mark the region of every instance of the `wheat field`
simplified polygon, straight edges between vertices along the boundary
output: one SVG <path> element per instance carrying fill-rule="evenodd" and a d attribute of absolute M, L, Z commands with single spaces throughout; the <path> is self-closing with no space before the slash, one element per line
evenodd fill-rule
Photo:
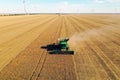
<path fill-rule="evenodd" d="M 0 80 L 120 80 L 120 15 L 118 14 L 63 14 L 59 15 L 55 14 L 42 14 L 40 15 L 32 15 L 10 16 L 0 16 Z M 69 42 L 68 42 L 71 50 L 74 50 L 74 55 L 64 54 L 50 54 L 45 50 L 40 48 L 41 46 L 57 42 L 58 38 L 66 38 L 64 37 L 69 37 Z"/>

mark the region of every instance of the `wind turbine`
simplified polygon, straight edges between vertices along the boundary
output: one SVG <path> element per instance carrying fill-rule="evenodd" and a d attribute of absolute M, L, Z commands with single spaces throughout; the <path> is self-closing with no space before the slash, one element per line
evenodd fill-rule
<path fill-rule="evenodd" d="M 27 14 L 26 5 L 26 0 L 23 0 L 23 2 L 25 14 Z"/>

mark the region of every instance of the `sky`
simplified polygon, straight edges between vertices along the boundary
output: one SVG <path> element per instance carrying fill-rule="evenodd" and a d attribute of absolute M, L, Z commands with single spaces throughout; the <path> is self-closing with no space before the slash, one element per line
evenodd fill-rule
<path fill-rule="evenodd" d="M 26 1 L 20 0 L 0 0 L 0 12 L 1 14 L 10 13 L 120 13 L 120 0 L 24 0 Z M 25 1 L 25 5 L 23 4 Z"/>

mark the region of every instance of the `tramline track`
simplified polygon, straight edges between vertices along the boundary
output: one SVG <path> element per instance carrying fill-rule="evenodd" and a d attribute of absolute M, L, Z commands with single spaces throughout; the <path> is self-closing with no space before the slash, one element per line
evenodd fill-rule
<path fill-rule="evenodd" d="M 31 50 L 29 50 L 29 46 L 28 46 L 28 49 L 25 49 L 25 51 L 24 50 L 21 52 L 21 54 L 18 55 L 15 59 L 12 60 L 9 64 L 10 64 L 12 63 L 15 64 L 17 59 L 19 59 L 20 56 L 22 58 L 22 56 L 26 55 L 28 52 L 31 51 Z M 55 20 L 55 18 L 46 24 L 50 24 L 52 22 L 53 23 L 54 20 Z M 4 76 L 4 79 L 6 79 L 7 77 Z M 32 53 L 33 51 L 36 52 L 36 51 L 34 51 L 34 49 L 32 50 Z M 8 68 L 10 67 L 11 68 L 12 66 L 10 66 Z M 19 62 L 23 60 L 20 60 Z M 18 67 L 18 70 L 20 67 Z M 6 76 L 9 76 L 9 75 L 6 75 Z M 14 79 L 14 76 L 13 76 L 13 79 Z M 24 78 L 25 76 L 22 77 Z M 38 45 L 39 47 L 40 45 Z M 28 55 L 28 57 L 30 56 Z M 27 61 L 26 62 L 28 64 Z M 41 35 L 42 33 L 40 34 Z M 29 58 L 28 58 L 29 61 Z M 22 66 L 22 65 L 19 65 Z M 12 69 L 10 70 L 11 71 Z M 22 73 L 19 73 L 22 74 Z M 48 28 L 48 26 L 47 27 Z M 22 53 L 24 53 L 22 54 Z M 16 66 L 14 65 L 14 66 Z M 37 46 L 37 45 L 36 45 Z M 32 47 L 32 46 L 31 47 Z M 34 46 L 33 47 L 34 47 Z M 32 48 L 31 49 L 32 49 Z M 39 49 L 40 49 L 40 48 Z M 38 50 L 39 51 L 39 50 Z M 23 51 L 24 51 L 24 52 Z M 26 53 L 27 52 L 27 53 Z M 22 62 L 23 63 L 23 62 Z M 21 63 L 20 63 L 21 64 Z M 8 66 L 8 65 L 7 65 Z M 24 65 L 23 65 L 24 66 Z M 24 69 L 24 68 L 23 69 Z M 9 74 L 9 73 L 8 73 Z M 13 74 L 14 74 L 14 73 Z M 18 74 L 19 75 L 19 74 Z M 1 76 L 0 77 L 1 77 Z M 11 76 L 12 77 L 12 76 Z M 27 76 L 26 77 L 27 77 Z"/>
<path fill-rule="evenodd" d="M 78 58 L 76 57 L 78 55 L 78 56 L 81 56 L 81 60 L 87 59 L 86 58 L 91 59 L 89 58 L 89 55 L 88 55 L 89 53 L 88 54 L 85 51 L 83 52 L 84 51 L 78 50 L 78 48 L 74 49 L 78 51 L 80 51 L 76 53 L 75 57 L 74 57 L 75 58 L 74 61 L 75 61 L 76 73 L 77 74 L 77 79 L 79 80 L 79 79 L 90 79 L 88 77 L 90 77 L 91 76 L 86 74 L 86 78 L 83 78 L 83 76 L 80 77 L 79 75 L 80 73 L 78 72 L 79 69 L 77 69 L 78 66 L 78 62 L 76 62 L 76 58 Z M 77 27 L 77 26 L 80 26 L 75 23 L 72 19 L 72 18 L 67 20 L 70 20 L 69 23 L 70 24 L 70 21 L 72 22 L 74 22 L 74 23 L 71 24 L 71 25 L 75 30 L 78 31 L 78 34 L 80 32 L 82 33 L 81 31 L 83 30 L 87 30 L 85 28 L 82 27 L 82 28 L 78 28 L 77 30 L 76 29 L 75 26 Z M 91 60 L 88 61 L 90 65 L 91 64 L 90 66 L 92 67 L 95 67 L 92 65 L 92 61 Z M 89 70 L 89 67 L 88 67 L 88 70 L 85 70 L 87 72 L 87 71 L 90 71 L 88 73 L 89 73 L 94 70 L 93 69 Z M 97 77 L 99 77 L 100 80 L 100 77 L 99 74 L 97 73 Z M 81 67 L 84 67 L 84 65 L 81 64 Z M 82 45 L 83 44 L 83 42 L 78 45 Z M 75 24 L 75 26 L 72 25 L 72 24 Z M 84 54 L 84 57 L 83 57 L 83 54 Z M 84 61 L 83 61 L 83 64 L 84 64 Z M 83 73 L 81 72 L 81 74 Z M 95 74 L 92 74 L 95 75 Z M 83 26 L 83 25 L 81 24 Z M 85 57 L 87 57 L 85 58 Z M 86 61 L 85 62 L 86 63 Z M 79 36 L 78 36 L 79 37 Z M 80 48 L 80 47 L 79 48 Z M 87 51 L 87 50 L 86 50 Z M 81 63 L 82 63 L 82 62 Z M 87 68 L 87 67 L 86 67 Z M 96 69 L 95 69 L 96 70 Z M 92 76 L 91 77 L 92 77 Z"/>
<path fill-rule="evenodd" d="M 36 67 L 33 72 L 30 78 L 30 79 L 27 80 L 35 80 L 36 77 L 37 79 L 36 74 L 38 74 L 40 72 L 36 72 L 40 70 L 38 70 L 39 66 L 41 69 L 40 62 L 42 62 L 42 57 L 44 57 L 45 51 L 44 49 L 43 51 L 37 64 Z"/>
<path fill-rule="evenodd" d="M 101 80 L 99 73 L 97 72 L 97 70 L 94 65 L 92 64 L 93 63 L 89 54 L 89 51 L 86 48 L 84 52 L 83 51 L 81 51 L 82 50 L 82 47 L 79 47 L 81 50 L 79 50 L 77 48 L 75 50 L 80 51 L 76 53 L 76 55 L 81 56 L 81 62 L 82 64 L 81 64 L 81 67 L 85 67 L 84 64 L 87 63 L 87 61 L 82 61 L 83 60 L 85 59 L 85 56 L 88 59 L 88 62 L 90 65 L 87 67 L 86 68 L 88 68 L 88 70 L 85 70 L 89 74 L 90 73 L 90 71 L 95 71 L 92 73 L 94 75 L 94 78 L 95 76 L 100 79 L 99 80 Z M 80 73 L 78 72 L 79 70 L 78 68 L 76 69 L 77 75 L 79 80 L 80 79 L 82 80 L 84 79 L 87 80 L 87 79 L 90 79 L 90 77 L 93 77 L 89 75 L 86 74 L 86 78 L 82 76 L 79 75 Z M 76 62 L 77 61 L 77 56 L 75 56 L 75 63 L 77 67 L 78 67 L 78 65 L 81 63 Z M 86 30 L 87 29 L 82 27 L 82 28 L 79 28 L 79 30 L 78 29 L 76 31 L 80 32 L 82 33 L 81 30 Z M 72 20 L 72 18 L 68 20 L 71 20 L 71 22 L 74 22 L 73 24 L 75 24 L 76 26 L 80 26 L 76 24 L 77 23 Z M 77 45 L 83 45 L 84 42 L 82 42 Z M 93 67 L 91 70 L 89 70 L 89 66 L 92 67 Z M 73 26 L 75 30 L 76 29 L 75 26 Z M 83 24 L 80 25 L 85 26 Z M 82 72 L 81 72 L 81 75 L 82 75 Z M 95 72 L 96 74 L 94 74 Z M 84 49 L 84 47 L 83 48 Z M 77 20 L 76 20 L 77 21 Z M 72 24 L 71 24 L 72 25 Z M 78 36 L 79 37 L 79 36 Z M 85 45 L 85 44 L 84 45 Z M 87 48 L 87 47 L 86 47 Z M 83 62 L 83 63 L 82 62 Z M 94 69 L 93 68 L 94 68 Z M 80 69 L 81 70 L 81 69 Z M 85 74 L 84 74 L 85 75 Z"/>
<path fill-rule="evenodd" d="M 52 35 L 54 34 L 51 34 L 51 36 L 49 40 L 49 43 L 57 42 L 55 41 L 60 37 L 61 29 L 62 28 L 61 23 L 60 23 L 59 23 L 55 26 L 57 29 L 57 31 L 56 29 L 53 37 Z M 39 80 L 39 79 L 41 75 L 42 70 L 44 66 L 47 56 L 49 53 L 50 52 L 45 52 L 46 57 L 45 55 L 44 59 L 44 63 L 43 61 L 42 66 L 39 72 L 37 77 L 34 79 L 30 79 L 33 80 Z M 58 20 L 60 20 L 58 22 L 60 21 L 61 22 L 61 18 L 60 16 Z M 55 28 L 54 27 L 54 29 L 55 29 Z M 40 64 L 39 63 L 39 65 L 40 65 Z"/>
<path fill-rule="evenodd" d="M 40 75 L 40 74 L 42 70 L 47 56 L 47 54 L 50 54 L 47 51 L 43 50 L 43 52 L 41 57 L 38 63 L 38 65 L 36 67 L 32 75 L 29 80 L 37 80 Z M 51 37 L 48 39 L 49 40 L 49 43 L 53 42 L 53 40 L 56 40 L 58 38 L 59 35 L 58 35 L 60 32 L 61 31 L 61 26 L 60 26 L 60 23 L 57 24 L 57 26 L 59 26 L 59 27 L 57 27 L 55 26 L 55 28 L 53 27 L 55 29 L 56 28 L 58 29 L 54 31 L 57 31 L 55 32 L 55 36 L 52 36 L 53 34 L 51 31 L 50 34 Z M 42 62 L 42 64 L 39 63 Z M 60 27 L 60 29 L 59 28 Z M 54 37 L 52 38 L 52 37 Z M 43 58 L 41 59 L 41 58 Z M 41 60 L 43 60 L 41 61 Z M 52 25 L 51 26 L 52 26 Z M 57 36 L 57 37 L 56 36 Z M 40 66 L 41 65 L 41 66 Z"/>
<path fill-rule="evenodd" d="M 101 52 L 98 53 L 98 49 L 100 52 L 100 50 L 98 46 L 97 45 L 95 49 L 94 49 L 89 45 L 90 50 L 92 51 L 93 55 L 95 55 L 104 69 L 105 70 L 107 75 L 109 76 L 110 80 L 116 80 L 120 78 L 112 71 L 111 67 L 107 64 L 105 60 L 106 60 L 106 56 L 103 55 L 105 54 L 101 54 Z M 106 79 L 108 79 L 107 77 Z M 103 59 L 103 57 L 104 57 L 104 58 Z"/>
<path fill-rule="evenodd" d="M 106 61 L 106 62 L 109 62 L 110 61 L 111 62 L 112 60 L 110 60 L 109 61 L 108 60 L 106 61 L 107 58 L 105 58 L 104 60 L 101 61 L 101 58 L 104 58 L 103 56 L 102 56 L 99 58 L 99 57 L 97 57 L 97 54 L 100 54 L 98 52 L 95 52 L 94 56 L 96 54 L 96 57 L 100 60 L 99 62 L 101 62 L 100 64 L 103 64 L 103 67 L 108 75 L 108 76 L 111 76 L 109 78 L 117 80 L 116 79 L 119 79 L 118 74 L 119 74 L 119 68 L 117 72 L 115 70 L 116 70 L 115 66 L 113 67 L 110 66 L 110 63 L 109 63 L 109 67 L 108 66 L 105 66 L 107 63 L 101 63 Z M 109 37 L 102 33 L 102 34 L 99 36 L 100 39 L 100 36 L 105 38 L 105 39 L 110 39 L 111 40 Z M 98 43 L 92 42 L 95 43 L 96 45 L 100 48 L 100 45 L 97 45 Z M 110 67 L 111 67 L 111 69 L 114 69 L 115 73 L 113 71 L 111 72 Z M 101 47 L 102 49 L 104 46 L 107 46 L 107 45 L 105 45 L 105 43 L 103 42 L 104 44 L 103 44 L 104 46 Z M 89 44 L 90 48 L 92 48 L 92 46 L 90 46 L 90 45 L 92 45 L 92 44 Z M 94 54 L 94 51 L 93 50 L 95 50 L 95 49 L 92 49 L 93 52 Z M 88 43 L 89 42 L 90 43 L 91 41 L 85 42 Z M 92 39 L 98 41 L 100 40 Z M 100 41 L 102 45 L 102 41 Z M 88 57 L 92 55 L 88 55 Z M 117 73 L 117 77 L 115 77 Z M 96 69 L 96 72 L 97 72 L 97 69 Z M 114 40 L 112 40 L 113 42 Z M 87 52 L 89 54 L 89 52 Z M 100 53 L 102 55 L 102 53 Z M 98 56 L 100 56 L 100 55 L 98 55 Z M 105 79 L 107 79 L 106 77 Z M 118 38 L 117 36 L 116 36 Z M 93 58 L 91 57 L 91 58 Z M 99 73 L 98 74 L 99 75 Z M 115 76 L 114 75 L 115 74 Z M 77 19 L 77 18 L 76 18 Z M 77 20 L 76 21 L 77 21 Z M 99 29 L 98 29 L 99 30 Z M 98 33 L 99 33 L 99 32 Z M 87 34 L 87 33 L 86 33 Z M 90 36 L 90 35 L 89 35 Z M 110 36 L 110 35 L 109 35 Z M 114 37 L 115 37 L 115 36 Z M 108 38 L 107 37 L 108 37 Z M 103 39 L 103 38 L 102 38 Z M 118 44 L 118 43 L 117 43 Z M 87 47 L 86 47 L 87 48 Z M 105 53 L 105 52 L 104 53 Z M 107 57 L 107 56 L 106 56 Z M 112 64 L 111 64 L 112 65 Z M 94 68 L 95 69 L 95 68 Z M 113 72 L 113 73 L 112 73 Z M 116 73 L 116 74 L 115 74 Z"/>
<path fill-rule="evenodd" d="M 76 80 L 76 75 L 73 73 L 75 73 L 74 70 L 74 66 L 73 59 L 72 55 L 66 54 L 62 54 L 58 53 L 60 54 L 51 54 L 53 55 L 48 54 L 47 58 L 45 63 L 40 77 L 38 77 L 38 80 L 53 80 L 57 79 L 58 80 L 62 80 L 64 79 L 69 80 L 67 79 L 71 80 L 75 79 Z M 66 26 L 64 22 L 65 22 L 64 17 L 65 16 L 61 16 L 62 20 L 60 24 L 62 27 L 62 29 L 60 30 L 62 34 L 59 35 L 61 38 L 67 36 L 69 35 L 66 35 L 66 31 L 65 28 Z"/>
<path fill-rule="evenodd" d="M 91 38 L 91 42 L 90 40 L 91 44 L 96 44 L 95 46 L 97 47 L 94 47 L 98 49 L 93 49 L 95 50 L 91 49 L 95 52 L 98 50 L 102 50 L 98 52 L 98 56 L 102 58 L 100 59 L 104 61 L 104 64 L 106 64 L 107 69 L 110 69 L 108 74 L 111 73 L 110 76 L 112 77 L 113 75 L 115 80 L 115 76 L 118 80 L 120 78 L 119 73 L 120 75 L 120 71 L 118 65 L 119 67 L 119 64 L 115 64 L 116 60 L 115 62 L 113 59 L 118 56 L 119 57 L 120 57 L 119 54 L 118 54 L 112 51 L 115 51 L 113 49 L 111 52 L 111 49 L 110 51 L 108 47 L 110 47 L 106 44 L 104 43 L 103 45 L 103 42 L 99 40 L 98 36 L 95 40 L 96 40 L 100 43 L 98 44 L 95 42 L 93 43 L 92 39 L 93 41 L 93 38 Z M 107 38 L 109 42 L 109 38 L 106 37 L 104 33 L 104 35 L 100 33 L 98 33 L 102 36 L 100 37 L 103 37 L 103 40 L 105 38 L 106 39 Z M 112 58 L 111 59 L 109 55 L 111 54 L 114 54 L 113 58 L 111 55 Z M 110 40 L 111 40 L 111 39 L 110 38 Z M 104 52 L 105 52 L 105 53 L 104 54 Z M 107 71 L 106 70 L 106 72 L 107 72 Z M 111 77 L 111 79 L 112 79 L 112 78 Z"/>
<path fill-rule="evenodd" d="M 59 22 L 57 26 L 59 27 L 55 27 L 58 29 L 56 30 L 55 31 L 55 35 L 51 37 L 50 42 L 50 43 L 54 42 L 55 39 L 55 42 L 57 38 L 58 39 L 60 35 L 57 34 L 59 34 L 61 30 L 61 26 Z M 36 80 L 38 80 L 38 79 L 41 75 L 42 70 L 44 66 L 47 56 L 49 53 L 50 52 L 47 52 L 45 58 L 44 59 L 44 63 L 43 61 L 42 67 L 39 73 L 39 75 L 38 75 Z M 55 29 L 55 28 L 54 27 L 54 29 Z"/>
<path fill-rule="evenodd" d="M 28 40 L 25 40 L 18 44 L 16 44 L 15 43 L 13 44 L 12 41 L 14 41 L 17 42 L 19 38 L 19 39 L 25 35 L 28 35 L 33 32 L 34 29 L 36 31 L 36 29 L 40 28 L 38 26 L 36 26 L 33 29 L 31 29 L 28 31 L 24 33 L 21 34 L 22 34 L 10 40 L 1 44 L 2 45 L 2 44 L 6 46 L 9 46 L 2 50 L 0 54 L 3 54 L 3 55 L 0 55 L 0 58 L 3 60 L 4 57 L 10 56 L 8 54 L 10 51 L 15 51 L 14 48 L 11 48 L 12 46 L 16 46 L 16 48 L 19 47 L 20 49 L 24 48 L 24 47 L 20 48 L 20 47 L 23 44 L 23 42 L 25 42 L 26 41 L 27 44 Z M 15 60 L 13 58 L 17 56 L 17 54 L 10 57 L 9 57 L 9 63 L 11 59 Z M 45 24 L 45 22 L 41 23 L 40 25 L 44 25 Z M 5 62 L 7 59 L 4 61 L 0 63 L 0 64 L 5 63 Z M 49 27 L 48 26 L 44 27 L 45 29 L 42 30 L 44 30 Z M 3 67 L 0 66 L 0 71 Z M 51 21 L 54 21 L 53 17 L 52 20 L 50 19 Z M 49 20 L 47 20 L 47 23 Z M 13 54 L 16 52 L 13 52 Z M 10 53 L 12 55 L 12 53 Z M 7 65 L 7 62 L 6 62 Z M 55 17 L 54 17 L 55 18 Z M 6 45 L 5 44 L 6 44 Z M 16 49 L 17 50 L 17 49 Z M 17 51 L 16 51 L 17 52 Z M 18 53 L 19 54 L 19 53 Z"/>

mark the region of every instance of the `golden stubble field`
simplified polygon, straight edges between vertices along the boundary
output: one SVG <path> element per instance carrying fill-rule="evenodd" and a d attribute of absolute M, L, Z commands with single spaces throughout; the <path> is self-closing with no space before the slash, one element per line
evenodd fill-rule
<path fill-rule="evenodd" d="M 0 80 L 120 80 L 120 14 L 86 14 L 72 15 L 68 14 L 70 15 L 40 15 L 6 16 L 0 16 Z M 70 38 L 69 45 L 71 49 L 75 51 L 75 55 L 56 54 L 52 55 L 47 53 L 47 51 L 40 48 L 41 46 L 56 42 L 58 38 L 66 38 L 64 37 L 68 37 Z"/>

